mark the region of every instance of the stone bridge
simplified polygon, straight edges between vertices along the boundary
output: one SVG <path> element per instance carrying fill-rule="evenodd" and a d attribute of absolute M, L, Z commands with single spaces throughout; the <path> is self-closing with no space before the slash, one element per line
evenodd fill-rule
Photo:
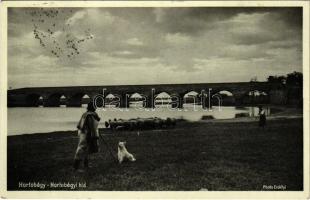
<path fill-rule="evenodd" d="M 184 95 L 193 91 L 197 92 L 201 103 L 204 107 L 207 102 L 206 98 L 211 97 L 221 91 L 227 91 L 232 94 L 236 105 L 244 103 L 245 98 L 248 98 L 249 91 L 257 91 L 264 92 L 268 97 L 268 104 L 272 95 L 272 91 L 278 89 L 280 86 L 268 83 L 269 82 L 233 82 L 231 83 L 205 83 L 183 84 L 167 84 L 145 85 L 121 85 L 99 86 L 80 86 L 58 87 L 37 87 L 8 90 L 8 107 L 33 107 L 41 105 L 48 107 L 60 106 L 61 104 L 65 104 L 66 106 L 77 107 L 81 106 L 83 102 L 83 98 L 86 94 L 90 98 L 104 99 L 109 93 L 120 98 L 120 107 L 128 107 L 131 94 L 138 93 L 143 96 L 146 103 L 146 107 L 154 107 L 154 98 L 160 93 L 165 92 L 178 100 L 178 107 L 182 107 L 184 102 Z"/>

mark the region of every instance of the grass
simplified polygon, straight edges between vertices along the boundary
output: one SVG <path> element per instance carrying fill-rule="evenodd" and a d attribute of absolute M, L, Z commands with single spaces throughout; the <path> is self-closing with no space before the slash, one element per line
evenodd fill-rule
<path fill-rule="evenodd" d="M 279 120 L 268 121 L 268 126 L 264 129 L 258 128 L 255 122 L 236 122 L 218 123 L 214 122 L 196 123 L 183 122 L 178 124 L 175 129 L 141 131 L 139 136 L 135 132 L 125 131 L 117 132 L 105 136 L 106 140 L 116 149 L 118 141 L 127 141 L 127 148 L 138 160 L 134 163 L 127 162 L 121 165 L 113 161 L 105 146 L 101 143 L 101 152 L 91 156 L 91 169 L 83 173 L 74 172 L 72 168 L 73 158 L 78 140 L 76 132 L 63 132 L 15 136 L 8 136 L 8 190 L 33 190 L 33 188 L 18 188 L 19 182 L 38 182 L 47 184 L 54 182 L 86 183 L 87 188 L 77 188 L 77 190 L 126 191 L 194 191 L 203 188 L 218 191 L 247 191 L 262 190 L 263 185 L 285 185 L 287 191 L 303 190 L 303 132 L 302 119 L 283 119 Z M 68 188 L 58 188 L 55 190 L 68 190 Z"/>

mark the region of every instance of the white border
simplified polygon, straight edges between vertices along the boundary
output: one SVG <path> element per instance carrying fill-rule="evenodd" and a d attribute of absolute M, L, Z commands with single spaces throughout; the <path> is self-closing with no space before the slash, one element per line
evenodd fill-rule
<path fill-rule="evenodd" d="M 87 1 L 12 1 L 1 2 L 1 36 L 0 40 L 1 50 L 0 57 L 1 65 L 0 82 L 1 86 L 0 99 L 0 120 L 1 118 L 0 127 L 0 159 L 0 198 L 82 198 L 129 199 L 148 199 L 152 198 L 159 199 L 204 199 L 208 198 L 215 199 L 221 198 L 222 199 L 267 199 L 309 199 L 309 115 L 309 36 L 309 1 L 187 1 L 185 2 L 163 1 Z M 262 7 L 266 6 L 281 7 L 303 7 L 303 58 L 304 96 L 304 192 L 276 191 L 235 192 L 226 191 L 224 192 L 211 191 L 205 192 L 105 192 L 91 191 L 87 192 L 73 191 L 64 191 L 20 192 L 22 191 L 14 192 L 6 190 L 7 178 L 7 136 L 6 132 L 7 128 L 7 46 L 7 8 L 10 7 L 203 7 L 201 6 L 214 7 Z"/>

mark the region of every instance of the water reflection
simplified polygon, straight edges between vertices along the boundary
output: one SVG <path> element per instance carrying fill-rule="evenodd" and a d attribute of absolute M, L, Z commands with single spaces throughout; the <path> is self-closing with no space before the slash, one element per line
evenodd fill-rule
<path fill-rule="evenodd" d="M 8 108 L 8 135 L 14 135 L 30 133 L 47 132 L 57 131 L 74 130 L 76 129 L 76 124 L 82 114 L 85 110 L 86 104 L 82 107 L 78 108 L 64 106 L 56 108 L 47 107 L 25 108 Z M 190 104 L 184 104 L 184 109 L 167 109 L 167 105 L 156 105 L 156 109 L 143 109 L 137 105 L 133 105 L 130 106 L 137 106 L 124 109 L 117 109 L 112 106 L 109 106 L 104 109 L 98 109 L 97 112 L 102 119 L 102 123 L 100 123 L 100 127 L 104 127 L 104 121 L 111 119 L 127 119 L 141 117 L 139 118 L 158 117 L 165 119 L 168 117 L 172 118 L 182 118 L 191 121 L 199 121 L 202 117 L 207 115 L 212 116 L 216 119 L 225 119 L 234 118 L 237 113 L 249 113 L 249 116 L 258 116 L 258 108 L 244 107 L 212 107 L 212 110 L 205 110 L 201 108 L 201 106 Z M 265 110 L 268 116 L 270 113 L 270 109 Z"/>

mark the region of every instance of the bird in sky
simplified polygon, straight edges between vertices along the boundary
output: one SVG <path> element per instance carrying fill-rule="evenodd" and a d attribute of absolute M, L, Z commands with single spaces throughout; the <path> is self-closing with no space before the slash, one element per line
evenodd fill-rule
<path fill-rule="evenodd" d="M 82 43 L 89 41 L 95 38 L 91 33 L 90 27 L 84 31 L 84 36 L 77 36 L 72 30 L 73 26 L 72 22 L 69 17 L 74 12 L 70 8 L 68 13 L 67 9 L 54 8 L 36 8 L 25 12 L 31 16 L 31 21 L 33 24 L 33 32 L 34 38 L 38 40 L 41 47 L 42 47 L 48 51 L 54 56 L 58 58 L 73 59 L 81 53 L 83 48 Z M 61 21 L 65 22 L 67 23 L 58 23 Z"/>

